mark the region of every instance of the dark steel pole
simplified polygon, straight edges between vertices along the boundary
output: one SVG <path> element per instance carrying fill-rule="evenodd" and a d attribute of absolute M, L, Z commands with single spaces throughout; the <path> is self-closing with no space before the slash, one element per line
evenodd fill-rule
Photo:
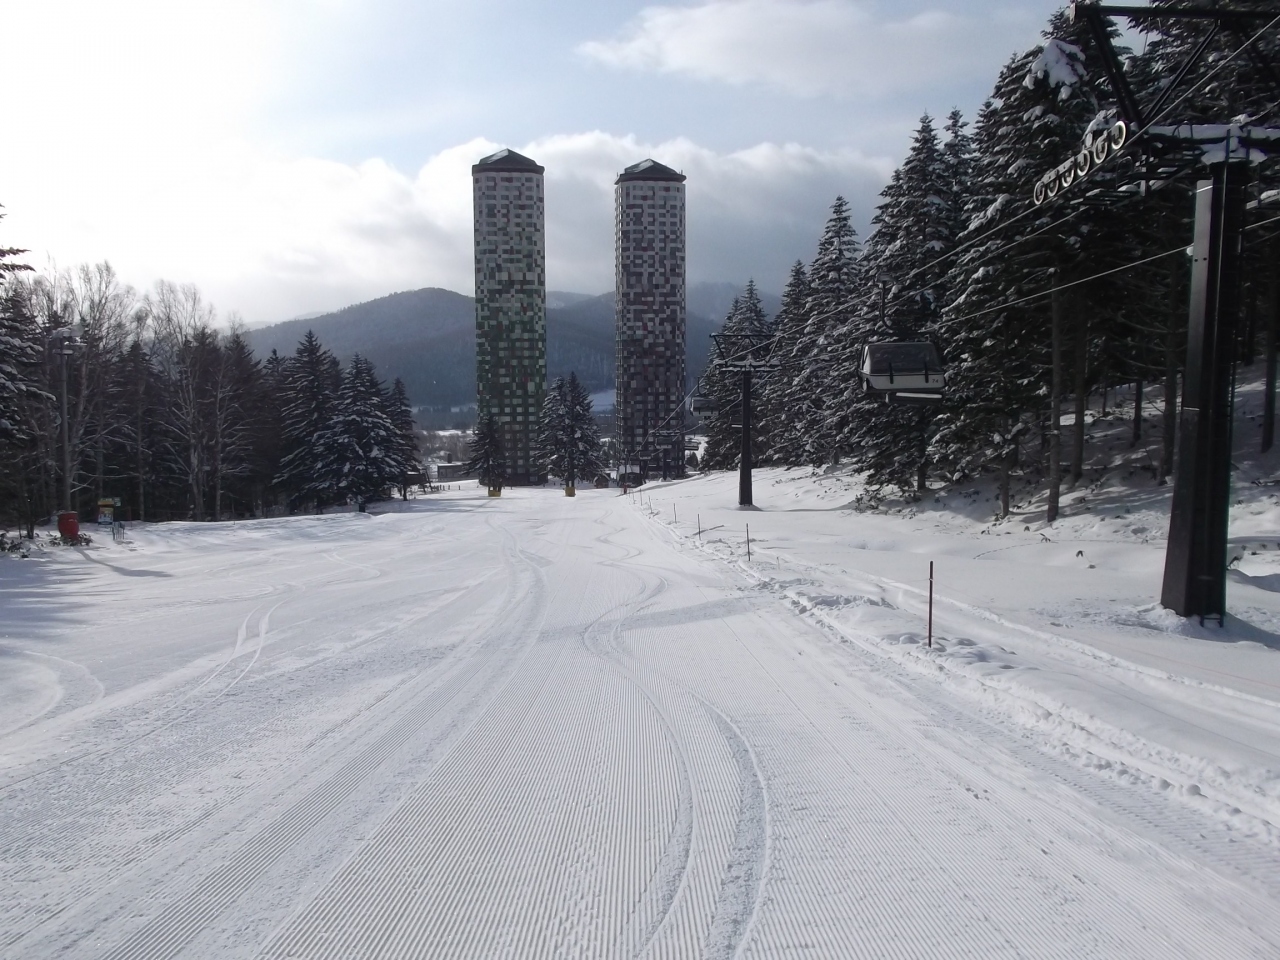
<path fill-rule="evenodd" d="M 744 369 L 742 373 L 742 392 L 741 405 L 742 411 L 739 506 L 752 506 L 752 458 L 751 447 L 752 425 L 751 390 L 751 369 Z"/>
<path fill-rule="evenodd" d="M 1229 161 L 1211 165 L 1211 179 L 1197 183 L 1187 352 L 1169 533 L 1161 603 L 1184 617 L 1225 617 L 1225 591 L 1232 446 L 1231 398 L 1238 321 L 1241 245 L 1249 167 L 1244 161 Z"/>
<path fill-rule="evenodd" d="M 928 580 L 929 584 L 928 609 L 928 646 L 931 650 L 932 644 L 933 620 L 933 602 L 934 580 L 934 561 L 930 561 L 929 566 L 929 576 Z"/>
<path fill-rule="evenodd" d="M 1265 380 L 1261 451 L 1265 454 L 1274 444 L 1276 412 L 1277 366 L 1277 336 L 1280 331 L 1280 261 L 1280 256 L 1280 241 L 1273 241 L 1272 246 L 1273 261 L 1264 345 Z"/>

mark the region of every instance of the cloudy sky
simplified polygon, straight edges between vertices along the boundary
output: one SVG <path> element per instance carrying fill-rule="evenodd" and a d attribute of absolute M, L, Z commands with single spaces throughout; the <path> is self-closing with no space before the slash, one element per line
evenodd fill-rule
<path fill-rule="evenodd" d="M 25 246 L 37 268 L 108 259 L 127 282 L 144 289 L 158 278 L 197 283 L 222 312 L 238 311 L 249 323 L 270 322 L 424 285 L 472 292 L 469 165 L 500 146 L 513 146 L 546 166 L 549 287 L 599 293 L 612 286 L 612 180 L 628 164 L 650 155 L 687 173 L 690 278 L 741 282 L 752 275 L 767 289 L 780 290 L 790 261 L 810 257 L 828 207 L 837 194 L 848 196 L 864 231 L 877 194 L 903 153 L 921 112 L 943 115 L 956 105 L 972 116 L 1008 55 L 1032 44 L 1059 0 L 697 0 L 652 4 L 622 0 L 215 0 L 44 0 L 8 6 L 0 39 L 0 80 L 7 95 L 0 144 L 0 246 Z"/>

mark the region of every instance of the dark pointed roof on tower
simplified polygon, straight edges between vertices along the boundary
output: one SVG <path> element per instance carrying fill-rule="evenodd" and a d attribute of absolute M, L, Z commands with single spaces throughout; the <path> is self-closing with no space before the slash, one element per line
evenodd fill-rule
<path fill-rule="evenodd" d="M 646 159 L 624 169 L 615 182 L 615 184 L 634 181 L 657 181 L 684 182 L 687 178 L 682 174 L 671 168 L 652 159 Z"/>
<path fill-rule="evenodd" d="M 545 168 L 527 157 L 513 150 L 504 148 L 482 159 L 472 166 L 473 174 L 480 172 L 514 172 L 542 174 Z"/>

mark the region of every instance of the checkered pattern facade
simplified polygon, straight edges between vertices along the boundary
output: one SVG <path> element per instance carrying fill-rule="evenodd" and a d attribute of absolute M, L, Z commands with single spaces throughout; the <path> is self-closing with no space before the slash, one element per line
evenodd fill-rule
<path fill-rule="evenodd" d="M 685 391 L 686 315 L 685 176 L 650 160 L 628 167 L 615 184 L 616 436 L 623 452 L 638 454 L 654 466 L 664 455 L 655 449 L 655 439 L 667 446 L 673 467 L 683 460 L 683 418 L 681 406 Z M 665 420 L 665 438 L 653 436 Z"/>
<path fill-rule="evenodd" d="M 507 460 L 509 483 L 519 485 L 543 482 L 532 464 L 538 417 L 546 394 L 546 304 L 543 167 L 520 155 L 506 149 L 473 165 L 478 416 L 495 413 L 502 427 L 503 449 Z"/>

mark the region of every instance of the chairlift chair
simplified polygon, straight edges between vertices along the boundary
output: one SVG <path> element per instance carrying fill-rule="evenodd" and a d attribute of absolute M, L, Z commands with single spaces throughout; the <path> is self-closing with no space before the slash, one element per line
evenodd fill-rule
<path fill-rule="evenodd" d="M 697 394 L 689 398 L 689 409 L 692 414 L 701 417 L 713 414 L 719 411 L 719 405 L 717 400 L 713 397 Z"/>
<path fill-rule="evenodd" d="M 940 402 L 945 385 L 945 371 L 937 348 L 930 342 L 885 342 L 864 345 L 859 370 L 859 376 L 866 391 L 884 395 L 891 401 L 914 403 Z"/>

